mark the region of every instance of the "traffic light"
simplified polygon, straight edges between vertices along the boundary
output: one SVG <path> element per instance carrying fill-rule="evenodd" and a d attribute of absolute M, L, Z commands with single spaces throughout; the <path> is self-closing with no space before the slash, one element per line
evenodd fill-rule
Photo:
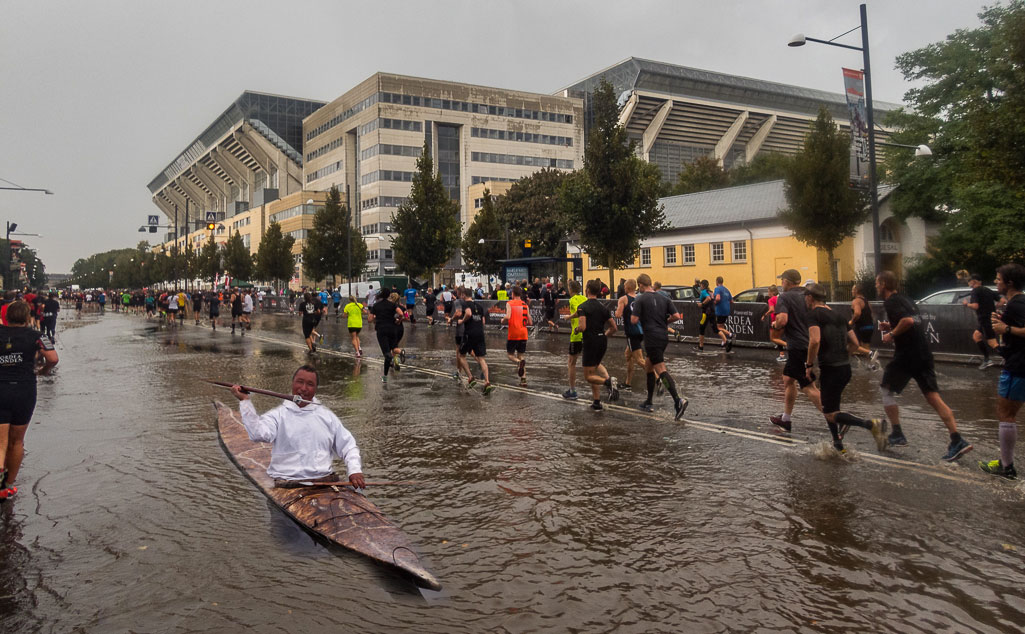
<path fill-rule="evenodd" d="M 214 231 L 216 226 L 215 223 L 214 223 L 210 222 L 212 223 L 207 223 L 206 227 L 208 231 Z"/>

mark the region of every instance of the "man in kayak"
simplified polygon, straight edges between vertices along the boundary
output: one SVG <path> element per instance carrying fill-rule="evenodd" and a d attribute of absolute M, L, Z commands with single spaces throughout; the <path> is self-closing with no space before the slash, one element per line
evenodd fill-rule
<path fill-rule="evenodd" d="M 335 454 L 345 462 L 350 484 L 356 488 L 365 488 L 365 481 L 362 473 L 360 452 L 354 438 L 337 417 L 315 397 L 319 382 L 318 370 L 309 365 L 303 365 L 293 374 L 291 394 L 300 398 L 299 402 L 287 401 L 262 415 L 258 414 L 247 393 L 238 385 L 232 386 L 232 392 L 240 402 L 241 419 L 252 441 L 272 443 L 271 459 L 267 472 L 277 487 L 289 488 L 300 486 L 299 482 L 334 481 L 339 479 L 331 468 Z"/>

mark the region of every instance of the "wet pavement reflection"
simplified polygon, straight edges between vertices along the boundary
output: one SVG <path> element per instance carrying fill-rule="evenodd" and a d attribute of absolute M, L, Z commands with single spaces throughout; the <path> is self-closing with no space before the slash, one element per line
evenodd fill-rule
<path fill-rule="evenodd" d="M 39 404 L 27 438 L 20 497 L 0 510 L 0 632 L 288 632 L 417 630 L 421 632 L 540 631 L 624 632 L 831 631 L 1020 631 L 1025 619 L 1025 487 L 978 473 L 975 462 L 997 456 L 994 392 L 998 371 L 940 365 L 939 384 L 975 450 L 953 466 L 940 461 L 947 439 L 942 425 L 912 386 L 900 401 L 910 447 L 878 453 L 868 433 L 854 430 L 845 458 L 832 452 L 822 417 L 800 396 L 792 435 L 776 433 L 767 417 L 782 407 L 782 368 L 767 349 L 697 357 L 689 344 L 670 344 L 669 366 L 691 404 L 684 422 L 674 422 L 668 397 L 649 415 L 635 409 L 644 394 L 625 392 L 622 405 L 592 413 L 586 400 L 564 401 L 566 336 L 543 333 L 528 345 L 528 388 L 520 389 L 500 331 L 487 336 L 493 381 L 503 386 L 487 399 L 452 380 L 453 329 L 406 325 L 408 365 L 382 385 L 380 356 L 372 329 L 361 333 L 367 359 L 355 360 L 343 322 L 322 323 L 326 341 L 314 359 L 322 374 L 319 397 L 343 419 L 360 444 L 368 479 L 416 480 L 417 487 L 381 487 L 368 493 L 382 511 L 405 530 L 446 590 L 421 593 L 408 580 L 348 552 L 322 546 L 266 501 L 226 457 L 217 440 L 213 400 L 233 401 L 229 392 L 199 382 L 212 377 L 286 392 L 293 369 L 308 360 L 295 317 L 261 314 L 245 338 L 192 325 L 172 331 L 141 318 L 107 313 L 60 321 L 56 375 L 40 379 Z M 856 367 L 844 408 L 862 416 L 879 415 L 876 372 Z M 606 358 L 610 372 L 625 376 L 622 339 L 615 339 Z M 255 397 L 260 411 L 275 406 L 271 399 Z"/>

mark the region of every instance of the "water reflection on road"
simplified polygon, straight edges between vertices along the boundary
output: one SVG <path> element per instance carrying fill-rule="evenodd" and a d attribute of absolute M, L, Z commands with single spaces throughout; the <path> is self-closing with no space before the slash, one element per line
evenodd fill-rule
<path fill-rule="evenodd" d="M 939 461 L 946 439 L 941 424 L 912 389 L 903 401 L 910 447 L 878 457 L 867 434 L 852 432 L 846 461 L 827 451 L 825 425 L 801 397 L 793 436 L 778 436 L 766 419 L 781 407 L 781 369 L 768 350 L 698 358 L 687 346 L 670 346 L 670 366 L 690 402 L 689 423 L 672 422 L 667 399 L 652 416 L 630 410 L 643 396 L 625 393 L 624 406 L 597 413 L 557 396 L 565 387 L 565 336 L 543 335 L 529 346 L 528 390 L 500 389 L 487 399 L 458 387 L 451 374 L 452 330 L 406 326 L 409 365 L 383 385 L 373 331 L 363 331 L 367 360 L 352 359 L 343 327 L 331 319 L 321 327 L 328 338 L 316 361 L 322 373 L 319 396 L 340 415 L 359 440 L 369 477 L 421 481 L 421 487 L 372 489 L 373 500 L 409 534 L 446 588 L 441 594 L 420 594 L 407 581 L 350 553 L 327 550 L 270 505 L 226 458 L 217 441 L 211 400 L 231 396 L 197 380 L 212 377 L 285 391 L 296 366 L 307 360 L 294 319 L 263 315 L 246 338 L 190 326 L 170 333 L 140 318 L 109 315 L 62 322 L 59 372 L 40 381 L 40 404 L 30 432 L 21 498 L 0 510 L 0 631 L 162 632 L 416 630 L 424 632 L 533 631 L 642 632 L 792 630 L 1013 631 L 1025 622 L 1023 496 L 1021 485 L 987 479 L 973 469 L 975 460 L 996 456 L 996 425 L 992 397 L 996 375 L 950 366 L 940 367 L 940 384 L 976 451 L 954 466 Z M 858 368 L 844 407 L 863 415 L 877 414 L 877 374 Z M 516 369 L 505 359 L 501 332 L 488 340 L 494 381 L 512 386 Z M 619 339 L 607 355 L 612 372 L 624 376 Z"/>

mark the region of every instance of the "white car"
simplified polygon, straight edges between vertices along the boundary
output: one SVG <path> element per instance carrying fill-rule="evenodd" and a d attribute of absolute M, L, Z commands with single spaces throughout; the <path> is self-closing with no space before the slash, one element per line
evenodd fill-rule
<path fill-rule="evenodd" d="M 935 292 L 920 299 L 915 303 L 923 305 L 942 305 L 961 304 L 964 300 L 969 299 L 972 289 L 969 287 L 959 287 L 957 288 L 944 290 Z M 989 286 L 992 291 L 997 292 L 995 287 Z"/>

